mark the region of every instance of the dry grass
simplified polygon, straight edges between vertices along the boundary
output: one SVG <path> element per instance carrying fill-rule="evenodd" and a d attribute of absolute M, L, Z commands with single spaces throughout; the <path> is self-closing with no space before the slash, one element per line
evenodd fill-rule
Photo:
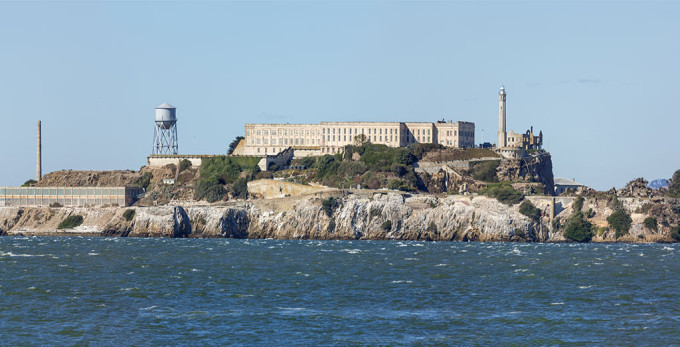
<path fill-rule="evenodd" d="M 463 149 L 445 148 L 447 149 L 432 151 L 426 154 L 421 161 L 428 162 L 441 162 L 461 160 L 467 160 L 485 158 L 500 158 L 500 155 L 488 149 L 471 148 L 467 149 Z"/>

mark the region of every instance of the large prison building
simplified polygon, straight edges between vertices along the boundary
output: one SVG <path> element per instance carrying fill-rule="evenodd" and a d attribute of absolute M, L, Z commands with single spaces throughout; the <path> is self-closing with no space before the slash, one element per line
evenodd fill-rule
<path fill-rule="evenodd" d="M 140 195 L 144 193 L 143 188 L 133 187 L 0 187 L 0 207 L 5 206 L 39 207 L 59 204 L 63 206 L 128 206 L 135 202 Z"/>
<path fill-rule="evenodd" d="M 454 122 L 437 121 L 436 123 L 424 122 L 322 122 L 318 124 L 245 124 L 245 131 L 244 148 L 237 154 L 259 156 L 276 154 L 290 147 L 294 148 L 296 157 L 337 153 L 341 152 L 345 146 L 355 144 L 360 140 L 392 147 L 404 147 L 416 143 L 427 143 L 440 144 L 448 147 L 463 148 L 475 147 L 475 125 L 471 122 Z"/>

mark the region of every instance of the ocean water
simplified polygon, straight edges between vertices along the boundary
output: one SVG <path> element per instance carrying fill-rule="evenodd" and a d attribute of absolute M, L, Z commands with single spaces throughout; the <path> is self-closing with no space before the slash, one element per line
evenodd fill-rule
<path fill-rule="evenodd" d="M 662 345 L 680 344 L 680 246 L 663 244 L 570 244 L 450 243 L 346 241 L 291 241 L 271 240 L 2 237 L 0 243 L 0 345 L 83 345 L 270 345 L 402 345 L 421 344 L 462 345 L 529 344 Z"/>

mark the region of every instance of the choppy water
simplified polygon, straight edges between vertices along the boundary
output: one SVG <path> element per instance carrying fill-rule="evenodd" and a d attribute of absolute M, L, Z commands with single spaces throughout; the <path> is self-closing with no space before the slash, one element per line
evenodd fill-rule
<path fill-rule="evenodd" d="M 188 345 L 223 344 L 370 344 L 492 344 L 501 343 L 554 345 L 564 343 L 609 345 L 680 344 L 680 248 L 676 245 L 586 244 L 442 243 L 404 242 L 86 238 L 30 238 L 0 237 L 0 344 Z"/>

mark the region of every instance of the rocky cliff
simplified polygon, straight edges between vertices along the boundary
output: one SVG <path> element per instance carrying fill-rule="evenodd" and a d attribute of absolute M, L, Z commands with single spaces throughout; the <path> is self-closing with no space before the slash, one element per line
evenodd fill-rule
<path fill-rule="evenodd" d="M 496 173 L 499 181 L 512 181 L 537 182 L 542 184 L 544 188 L 543 194 L 554 195 L 554 180 L 552 168 L 552 162 L 550 154 L 546 153 L 532 157 L 520 159 L 504 159 L 499 166 Z"/>
<path fill-rule="evenodd" d="M 487 197 L 455 195 L 445 196 L 423 195 L 410 196 L 391 193 L 336 195 L 337 207 L 328 209 L 322 208 L 322 200 L 328 196 L 247 201 L 221 206 L 174 206 L 118 208 L 0 208 L 0 232 L 6 235 L 81 235 L 151 237 L 263 238 L 290 239 L 318 239 L 417 240 L 448 241 L 514 241 L 559 242 L 565 240 L 560 229 L 551 230 L 550 220 L 545 216 L 540 224 L 519 213 L 518 205 L 509 207 Z M 632 232 L 617 241 L 638 242 L 671 242 L 670 227 L 660 225 L 657 231 L 646 228 L 642 222 L 647 215 L 639 211 L 650 202 L 632 198 L 624 201 L 627 210 L 631 211 L 633 219 Z M 584 209 L 592 209 L 592 223 L 605 226 L 605 217 L 612 212 L 605 201 L 586 200 Z M 67 217 L 75 214 L 84 216 L 83 225 L 69 230 L 57 230 L 58 224 Z M 557 219 L 567 219 L 571 211 L 569 198 L 563 198 L 556 203 Z M 617 242 L 613 232 L 605 230 L 595 236 L 593 241 Z M 550 211 L 551 198 L 534 197 L 534 204 L 543 211 Z M 129 222 L 122 214 L 130 209 L 136 212 Z M 677 219 L 669 219 L 671 223 L 678 223 Z"/>

